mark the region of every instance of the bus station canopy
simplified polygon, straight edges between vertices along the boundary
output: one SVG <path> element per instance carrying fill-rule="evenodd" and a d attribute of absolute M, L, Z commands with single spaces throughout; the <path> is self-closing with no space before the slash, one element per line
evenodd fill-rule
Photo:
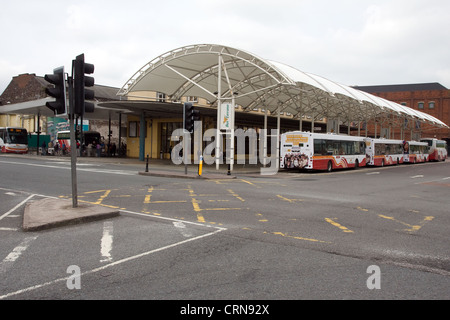
<path fill-rule="evenodd" d="M 270 111 L 271 115 L 283 112 L 299 120 L 306 115 L 316 118 L 321 117 L 354 121 L 364 121 L 383 116 L 392 116 L 427 123 L 439 127 L 448 127 L 445 123 L 430 115 L 310 73 L 304 72 L 282 63 L 264 59 L 246 51 L 226 46 L 213 44 L 197 44 L 178 48 L 161 55 L 147 63 L 132 76 L 119 91 L 118 95 L 134 98 L 145 98 L 142 92 L 153 91 L 164 93 L 172 102 L 181 101 L 181 97 L 192 96 L 204 98 L 214 106 L 218 101 L 235 99 L 236 104 L 241 106 L 246 111 L 261 109 Z"/>

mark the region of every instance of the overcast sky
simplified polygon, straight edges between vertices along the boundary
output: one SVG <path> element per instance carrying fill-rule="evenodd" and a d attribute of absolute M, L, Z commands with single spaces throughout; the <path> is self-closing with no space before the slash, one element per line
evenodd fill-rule
<path fill-rule="evenodd" d="M 438 82 L 450 89 L 450 0 L 211 0 L 130 0 L 122 1 L 76 0 L 17 0 L 2 2 L 0 12 L 1 47 L 0 56 L 0 92 L 1 94 L 14 76 L 24 73 L 34 73 L 42 76 L 63 65 L 70 74 L 71 62 L 78 54 L 85 53 L 86 61 L 95 65 L 94 77 L 97 84 L 120 87 L 139 69 L 149 61 L 166 52 L 187 45 L 205 43 L 221 44 L 248 51 L 262 58 L 282 62 L 303 71 L 310 72 L 346 85 L 366 85 Z"/>

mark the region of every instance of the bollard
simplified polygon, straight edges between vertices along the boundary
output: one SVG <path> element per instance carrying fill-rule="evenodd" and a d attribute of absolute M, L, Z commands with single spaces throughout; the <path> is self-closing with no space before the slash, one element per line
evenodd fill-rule
<path fill-rule="evenodd" d="M 146 161 L 146 167 L 145 172 L 148 172 L 149 158 L 149 154 L 147 154 Z"/>
<path fill-rule="evenodd" d="M 203 157 L 201 154 L 200 158 L 198 170 L 198 175 L 201 176 L 202 174 L 202 167 L 203 161 Z"/>

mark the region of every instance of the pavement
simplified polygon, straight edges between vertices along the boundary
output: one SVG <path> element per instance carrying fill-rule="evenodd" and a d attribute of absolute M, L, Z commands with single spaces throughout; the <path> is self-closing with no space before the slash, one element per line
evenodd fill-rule
<path fill-rule="evenodd" d="M 22 227 L 23 231 L 39 231 L 52 228 L 74 224 L 78 224 L 93 221 L 119 216 L 120 212 L 116 209 L 112 209 L 96 205 L 92 205 L 83 203 L 73 207 L 72 200 L 61 199 L 45 198 L 46 199 L 30 202 L 28 202 L 25 207 Z"/>
<path fill-rule="evenodd" d="M 82 223 L 115 217 L 120 215 L 119 210 L 97 205 L 83 203 L 79 203 L 74 207 L 72 200 L 53 198 L 46 198 L 42 200 L 33 201 L 26 204 L 23 219 L 22 231 L 37 231 L 69 225 Z M 235 164 L 232 171 L 228 172 L 228 165 L 221 165 L 218 171 L 215 165 L 204 165 L 202 168 L 202 174 L 198 175 L 198 165 L 187 165 L 187 173 L 184 165 L 174 165 L 171 160 L 153 159 L 149 159 L 148 167 L 146 161 L 130 158 L 108 157 L 78 157 L 76 163 L 94 163 L 127 164 L 131 166 L 135 166 L 139 175 L 148 176 L 154 176 L 190 179 L 235 179 L 237 174 L 245 174 L 256 175 L 260 173 L 260 165 L 239 165 Z M 48 161 L 65 161 L 70 162 L 70 156 L 43 156 L 34 154 L 18 155 L 6 155 L 2 154 L 1 157 L 25 157 L 29 159 L 36 159 Z"/>

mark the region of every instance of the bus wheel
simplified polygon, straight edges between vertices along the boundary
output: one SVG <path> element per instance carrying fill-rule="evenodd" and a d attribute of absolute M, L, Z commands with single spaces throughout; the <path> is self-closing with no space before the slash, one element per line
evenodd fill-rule
<path fill-rule="evenodd" d="M 332 170 L 332 163 L 333 162 L 329 161 L 327 167 L 327 172 L 331 172 Z"/>

